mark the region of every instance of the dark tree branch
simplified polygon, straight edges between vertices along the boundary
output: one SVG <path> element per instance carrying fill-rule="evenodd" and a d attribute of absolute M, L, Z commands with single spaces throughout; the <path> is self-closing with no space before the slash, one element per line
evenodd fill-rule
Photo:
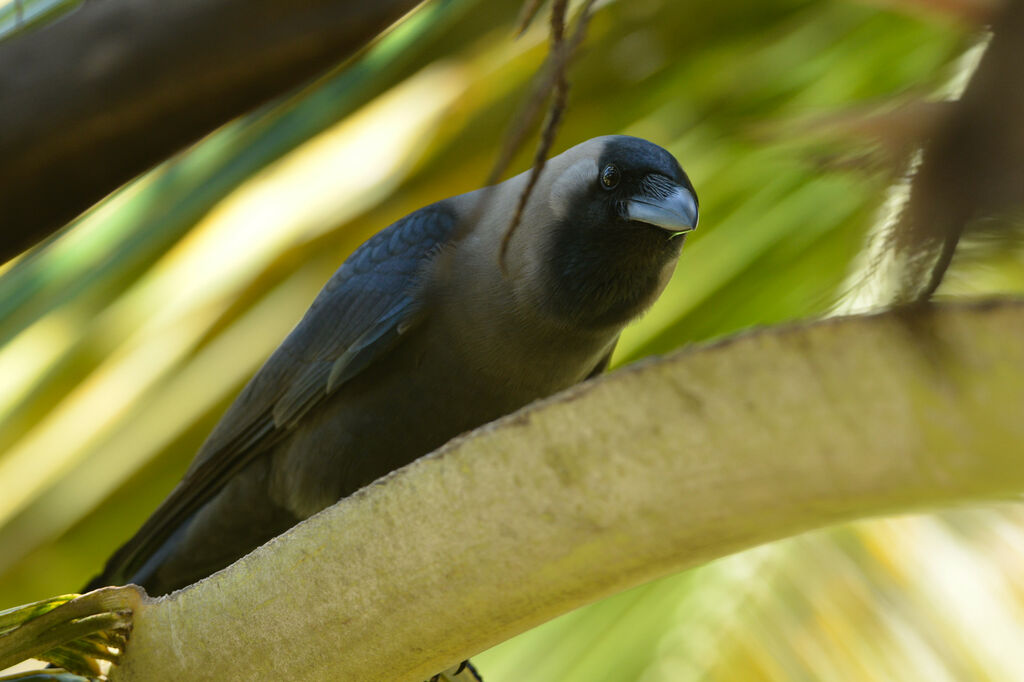
<path fill-rule="evenodd" d="M 499 261 L 504 271 L 507 249 L 536 183 L 544 168 L 567 105 L 569 86 L 567 75 L 570 59 L 585 37 L 594 0 L 586 0 L 581 8 L 574 32 L 567 41 L 565 33 L 569 0 L 553 0 L 550 19 L 551 45 L 543 76 L 519 115 L 515 118 L 500 156 L 488 179 L 488 186 L 497 181 L 523 143 L 530 128 L 539 116 L 542 104 L 551 95 L 551 100 L 535 154 L 528 183 L 519 199 L 516 210 L 501 242 Z M 523 33 L 539 6 L 539 1 L 527 0 L 519 21 L 518 33 Z"/>
<path fill-rule="evenodd" d="M 924 150 L 921 164 L 914 178 L 910 198 L 893 237 L 892 246 L 908 265 L 902 276 L 906 300 L 924 300 L 930 297 L 940 283 L 961 237 L 973 222 L 1019 209 L 1024 205 L 1024 89 L 1024 0 L 1007 3 L 994 19 L 992 40 L 961 100 L 954 106 Z"/>
<path fill-rule="evenodd" d="M 0 43 L 0 211 L 4 229 L 0 233 L 0 260 L 6 260 L 51 233 L 119 186 L 228 121 L 304 83 L 354 53 L 422 0 L 106 0 L 90 2 L 53 24 Z"/>

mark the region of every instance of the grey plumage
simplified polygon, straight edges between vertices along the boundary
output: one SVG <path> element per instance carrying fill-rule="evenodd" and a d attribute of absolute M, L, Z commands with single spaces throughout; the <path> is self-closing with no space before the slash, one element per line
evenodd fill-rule
<path fill-rule="evenodd" d="M 694 189 L 674 158 L 660 147 L 636 138 L 614 136 L 592 139 L 548 161 L 509 244 L 503 268 L 499 263 L 500 244 L 526 180 L 526 173 L 490 188 L 447 199 L 410 214 L 368 240 L 336 271 L 299 324 L 252 379 L 207 439 L 181 482 L 132 539 L 114 555 L 94 585 L 136 582 L 155 595 L 178 589 L 220 569 L 295 523 L 464 432 L 587 378 L 605 367 L 622 327 L 652 303 L 668 281 L 683 242 L 682 233 L 696 226 L 697 206 Z"/>

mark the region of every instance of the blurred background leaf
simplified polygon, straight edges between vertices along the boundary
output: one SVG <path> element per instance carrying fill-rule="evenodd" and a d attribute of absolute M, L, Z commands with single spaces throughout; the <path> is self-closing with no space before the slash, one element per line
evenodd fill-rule
<path fill-rule="evenodd" d="M 434 0 L 407 18 L 355 61 L 292 97 L 234 122 L 113 194 L 60 235 L 0 269 L 0 607 L 36 600 L 81 587 L 169 492 L 227 403 L 300 317 L 337 264 L 369 235 L 417 207 L 480 186 L 546 50 L 543 21 L 513 40 L 519 1 Z M 649 138 L 671 150 L 685 166 L 701 197 L 702 219 L 663 298 L 622 338 L 616 365 L 757 325 L 826 314 L 842 295 L 870 227 L 886 218 L 887 200 L 909 160 L 930 109 L 963 88 L 984 38 L 977 23 L 993 6 L 986 2 L 739 0 L 601 2 L 572 73 L 570 102 L 556 151 L 596 135 L 620 132 Z M 577 680 L 1024 680 L 1024 665 L 1013 647 L 1024 635 L 1024 516 L 1009 507 L 857 524 L 777 543 L 639 588 L 565 616 L 479 656 L 487 682 Z M 1024 255 L 1018 242 L 961 258 L 938 294 L 950 296 L 1024 292 Z M 0 32 L 13 25 L 14 3 L 0 1 Z M 533 150 L 524 149 L 511 166 L 526 169 Z"/>
<path fill-rule="evenodd" d="M 0 39 L 23 30 L 27 30 L 33 27 L 52 20 L 80 5 L 84 0 L 0 0 Z"/>

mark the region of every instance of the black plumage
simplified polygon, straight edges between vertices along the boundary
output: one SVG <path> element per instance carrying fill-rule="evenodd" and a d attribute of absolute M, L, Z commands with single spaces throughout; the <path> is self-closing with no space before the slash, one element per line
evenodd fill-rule
<path fill-rule="evenodd" d="M 299 324 L 250 381 L 207 439 L 181 482 L 131 540 L 115 553 L 92 586 L 136 582 L 155 595 L 183 587 L 220 569 L 295 523 L 464 432 L 603 371 L 622 327 L 652 303 L 668 281 L 683 242 L 682 234 L 697 225 L 696 193 L 675 159 L 665 150 L 638 138 L 611 136 L 587 141 L 549 160 L 513 234 L 503 264 L 499 262 L 501 242 L 526 182 L 526 173 L 489 188 L 447 199 L 410 214 L 368 240 L 335 272 Z"/>

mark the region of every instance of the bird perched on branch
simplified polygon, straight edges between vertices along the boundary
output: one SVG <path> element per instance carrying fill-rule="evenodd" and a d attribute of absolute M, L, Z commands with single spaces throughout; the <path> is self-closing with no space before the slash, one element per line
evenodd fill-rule
<path fill-rule="evenodd" d="M 204 443 L 184 477 L 144 525 L 111 559 L 90 587 L 136 582 L 154 596 L 181 588 L 223 568 L 296 523 L 458 435 L 603 371 L 622 328 L 654 302 L 668 281 L 687 233 L 697 225 L 698 207 L 694 188 L 676 160 L 665 150 L 645 140 L 620 135 L 591 139 L 547 161 L 512 233 L 507 233 L 530 173 L 524 173 L 495 186 L 439 201 L 392 224 L 358 248 L 329 280 L 299 324 L 250 381 Z"/>

